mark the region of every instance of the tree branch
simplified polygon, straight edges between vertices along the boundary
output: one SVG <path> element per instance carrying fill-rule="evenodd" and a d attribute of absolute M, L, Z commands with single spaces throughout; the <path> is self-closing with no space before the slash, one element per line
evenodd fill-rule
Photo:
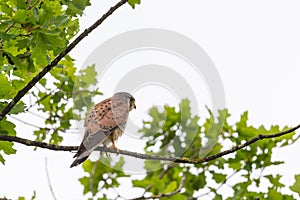
<path fill-rule="evenodd" d="M 38 74 L 29 81 L 25 87 L 19 91 L 16 95 L 11 101 L 0 113 L 0 122 L 11 110 L 20 100 L 38 81 L 42 78 L 54 67 L 58 64 L 61 59 L 65 57 L 76 45 L 90 33 L 100 25 L 112 14 L 119 8 L 127 2 L 129 0 L 120 0 L 116 5 L 112 7 L 99 19 L 92 25 L 88 28 L 86 29 L 72 42 L 49 64 Z"/>
<path fill-rule="evenodd" d="M 168 161 L 176 163 L 181 163 L 198 164 L 203 163 L 214 160 L 234 152 L 252 144 L 260 140 L 275 138 L 291 133 L 300 128 L 300 123 L 299 125 L 288 130 L 281 132 L 273 134 L 266 135 L 260 134 L 244 143 L 236 146 L 228 150 L 209 156 L 202 158 L 194 159 L 174 157 L 170 157 L 151 155 L 128 151 L 124 150 L 120 150 L 119 152 L 110 149 L 106 147 L 98 147 L 96 150 L 103 152 L 125 155 L 141 159 L 150 160 Z M 2 135 L 0 133 L 0 141 L 4 141 L 15 142 L 29 146 L 33 146 L 56 151 L 76 151 L 78 148 L 78 146 L 61 146 L 50 144 L 44 142 L 34 141 L 14 136 Z"/>

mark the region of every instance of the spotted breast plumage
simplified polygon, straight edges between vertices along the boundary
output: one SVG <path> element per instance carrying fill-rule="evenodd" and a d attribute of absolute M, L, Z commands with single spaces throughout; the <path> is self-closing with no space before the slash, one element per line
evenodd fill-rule
<path fill-rule="evenodd" d="M 134 98 L 131 94 L 124 92 L 120 92 L 115 94 L 110 98 L 106 99 L 92 107 L 92 108 L 87 115 L 84 124 L 85 128 L 85 132 L 83 140 L 77 152 L 73 157 L 76 158 L 70 167 L 73 167 L 78 165 L 85 161 L 96 147 L 100 145 L 107 146 L 111 141 L 112 145 L 110 148 L 119 151 L 114 142 L 121 136 L 124 131 L 127 122 L 129 111 L 136 107 Z"/>

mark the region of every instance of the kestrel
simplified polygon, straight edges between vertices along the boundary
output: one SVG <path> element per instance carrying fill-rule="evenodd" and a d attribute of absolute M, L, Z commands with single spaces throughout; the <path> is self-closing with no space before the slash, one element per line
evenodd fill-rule
<path fill-rule="evenodd" d="M 114 94 L 111 98 L 106 99 L 92 107 L 86 117 L 84 125 L 85 127 L 85 132 L 83 140 L 77 152 L 73 157 L 76 158 L 70 167 L 76 166 L 80 164 L 86 160 L 95 148 L 102 144 L 102 145 L 107 146 L 111 141 L 112 145 L 110 148 L 119 151 L 114 142 L 121 136 L 124 131 L 127 122 L 129 111 L 136 107 L 134 98 L 131 94 L 124 92 Z"/>

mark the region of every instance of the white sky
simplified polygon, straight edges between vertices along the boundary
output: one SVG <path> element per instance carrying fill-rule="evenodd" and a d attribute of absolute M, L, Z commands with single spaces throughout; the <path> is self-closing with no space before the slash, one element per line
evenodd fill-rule
<path fill-rule="evenodd" d="M 202 1 L 196 0 L 185 1 L 173 0 L 142 0 L 142 4 L 133 10 L 127 5 L 121 8 L 100 27 L 81 42 L 71 54 L 77 61 L 78 66 L 82 65 L 91 52 L 103 42 L 110 38 L 123 32 L 143 28 L 158 28 L 172 30 L 187 36 L 199 44 L 207 53 L 214 63 L 222 79 L 226 97 L 226 105 L 232 115 L 232 121 L 238 120 L 241 113 L 245 110 L 249 110 L 250 123 L 254 125 L 263 124 L 267 126 L 274 124 L 287 125 L 293 126 L 299 123 L 300 103 L 299 84 L 300 66 L 300 28 L 299 24 L 300 14 L 300 1 L 296 0 L 283 1 L 273 0 L 255 0 L 251 1 L 229 0 Z M 6 166 L 0 165 L 0 197 L 5 195 L 9 198 L 15 198 L 22 195 L 29 198 L 35 189 L 38 199 L 52 199 L 49 189 L 45 172 L 45 158 L 47 157 L 49 171 L 53 189 L 58 199 L 83 199 L 83 189 L 77 179 L 84 175 L 81 167 L 69 169 L 72 159 L 72 154 L 45 150 L 32 151 L 32 148 L 14 144 L 18 151 L 16 155 L 6 157 Z M 147 86 L 139 89 L 136 93 L 138 108 L 137 112 L 130 114 L 139 126 L 145 112 L 152 104 L 161 105 L 167 103 L 172 104 L 176 102 L 175 98 L 163 88 L 156 86 Z M 287 163 L 271 169 L 284 175 L 284 182 L 292 183 L 294 174 L 300 173 L 299 162 L 295 157 L 296 153 L 300 151 L 299 142 L 294 145 L 274 152 L 274 157 Z M 92 6 L 85 11 L 86 14 L 81 21 L 83 29 L 90 25 L 116 1 L 92 1 Z M 18 128 L 18 136 L 27 138 L 31 138 L 32 128 L 21 124 Z M 80 140 L 76 134 L 67 136 L 63 144 L 68 145 L 78 145 Z M 119 63 L 148 64 L 148 62 L 142 63 L 139 56 L 129 57 Z M 110 89 L 104 84 L 100 90 L 105 92 L 105 97 L 111 96 Z M 207 91 L 203 91 L 203 105 L 210 103 Z M 155 100 L 151 101 L 153 93 L 159 91 L 160 97 Z M 122 138 L 118 143 L 121 149 L 127 148 Z M 34 118 L 28 120 L 32 123 L 38 123 Z M 118 74 L 124 74 L 124 70 Z"/>

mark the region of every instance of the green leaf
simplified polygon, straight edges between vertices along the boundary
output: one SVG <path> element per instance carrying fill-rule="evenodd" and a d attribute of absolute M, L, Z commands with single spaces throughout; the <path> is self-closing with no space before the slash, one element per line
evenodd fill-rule
<path fill-rule="evenodd" d="M 79 75 L 79 80 L 77 81 L 80 81 L 82 85 L 87 86 L 92 85 L 90 84 L 94 84 L 98 81 L 96 79 L 97 73 L 95 69 L 95 65 L 92 65 L 80 71 L 81 75 L 80 77 Z"/>
<path fill-rule="evenodd" d="M 13 79 L 12 84 L 14 87 L 16 91 L 18 91 L 22 89 L 23 89 L 23 88 L 25 84 L 26 83 L 22 80 L 14 80 Z"/>
<path fill-rule="evenodd" d="M 24 0 L 16 0 L 16 4 L 18 9 L 26 9 L 27 6 Z"/>
<path fill-rule="evenodd" d="M 50 130 L 46 128 L 42 128 L 44 129 L 41 129 L 34 131 L 34 135 L 36 136 L 36 141 L 42 141 L 46 139 L 46 135 L 49 131 Z"/>
<path fill-rule="evenodd" d="M 165 188 L 166 184 L 163 180 L 156 176 L 153 176 L 151 179 L 151 181 L 153 185 L 153 186 L 150 191 L 154 192 L 154 194 L 157 194 Z"/>
<path fill-rule="evenodd" d="M 32 200 L 36 199 L 36 191 L 34 191 L 32 196 L 31 199 Z"/>
<path fill-rule="evenodd" d="M 188 119 L 192 118 L 191 117 L 191 114 L 190 101 L 186 99 L 185 99 L 181 101 L 180 105 L 181 119 L 181 123 L 185 125 L 187 123 Z"/>
<path fill-rule="evenodd" d="M 16 135 L 15 126 L 16 128 L 15 124 L 9 121 L 8 122 L 6 118 L 5 118 L 1 120 L 0 123 L 0 134 L 8 135 L 13 136 L 14 136 Z"/>
<path fill-rule="evenodd" d="M 140 4 L 140 0 L 128 0 L 128 4 L 134 9 L 136 4 Z"/>
<path fill-rule="evenodd" d="M 26 23 L 28 17 L 27 15 L 27 11 L 25 10 L 17 10 L 15 13 L 14 17 L 13 15 L 13 20 L 19 23 Z"/>
<path fill-rule="evenodd" d="M 170 197 L 162 197 L 161 200 L 171 200 L 169 199 L 176 200 L 183 200 L 188 198 L 184 195 L 182 194 L 177 193 L 179 194 L 173 195 Z"/>
<path fill-rule="evenodd" d="M 163 192 L 166 193 L 172 192 L 177 189 L 177 182 L 176 181 L 172 181 L 172 182 L 168 184 L 168 185 Z"/>
<path fill-rule="evenodd" d="M 5 160 L 1 154 L 0 152 L 0 162 L 4 165 L 5 164 Z"/>
<path fill-rule="evenodd" d="M 116 163 L 114 167 L 118 170 L 122 170 L 125 163 L 124 157 L 122 156 L 121 155 L 119 162 Z"/>
<path fill-rule="evenodd" d="M 23 112 L 26 107 L 26 105 L 22 102 L 18 102 L 20 103 L 16 104 L 10 112 L 12 114 L 17 114 Z"/>
<path fill-rule="evenodd" d="M 226 179 L 226 175 L 222 174 L 215 173 L 211 173 L 213 174 L 213 178 L 216 182 L 217 183 L 221 183 L 225 181 Z"/>
<path fill-rule="evenodd" d="M 154 171 L 162 168 L 163 165 L 162 165 L 160 161 L 150 160 L 146 160 L 145 163 L 145 169 L 148 171 Z"/>
<path fill-rule="evenodd" d="M 248 112 L 244 112 L 241 117 L 240 121 L 236 123 L 236 132 L 238 132 L 239 136 L 239 137 L 243 138 L 247 138 L 247 139 L 256 135 L 257 133 L 257 129 L 253 128 L 255 127 L 249 126 L 247 125 L 248 117 Z"/>
<path fill-rule="evenodd" d="M 0 6 L 1 10 L 1 12 L 5 13 L 9 16 L 11 16 L 14 11 L 10 6 L 7 6 L 9 5 L 3 2 L 0 4 L 1 8 Z"/>
<path fill-rule="evenodd" d="M 7 33 L 0 32 L 0 38 L 3 40 L 8 40 L 15 39 L 15 35 Z"/>
<path fill-rule="evenodd" d="M 11 142 L 4 141 L 0 141 L 0 153 L 1 151 L 8 155 L 13 154 L 17 153 L 16 152 L 16 151 L 13 147 L 13 143 Z M 0 162 L 3 164 L 5 164 L 5 160 L 1 154 L 0 155 Z"/>
<path fill-rule="evenodd" d="M 34 57 L 37 64 L 40 65 L 44 66 L 48 64 L 47 61 L 47 51 L 48 47 L 50 44 L 45 34 L 40 31 L 35 31 L 34 33 L 33 31 L 32 43 L 33 44 L 31 44 L 33 48 L 32 55 Z"/>
<path fill-rule="evenodd" d="M 10 154 L 14 154 L 17 152 L 15 151 L 17 150 L 13 149 L 13 143 L 11 142 L 4 141 L 0 141 L 0 150 L 2 150 L 5 154 L 10 155 Z"/>
<path fill-rule="evenodd" d="M 218 143 L 216 144 L 215 144 L 208 154 L 207 153 L 207 157 L 209 155 L 214 155 L 221 152 L 221 150 L 223 146 L 219 143 Z"/>
<path fill-rule="evenodd" d="M 229 167 L 235 170 L 240 170 L 242 166 L 241 161 L 237 159 L 230 159 L 228 160 L 229 166 Z"/>
<path fill-rule="evenodd" d="M 268 175 L 264 176 L 268 179 L 269 179 L 270 183 L 272 184 L 275 189 L 284 187 L 285 185 L 281 183 L 280 184 L 280 180 L 282 176 L 277 174 L 276 176 L 272 175 Z"/>
<path fill-rule="evenodd" d="M 189 193 L 190 191 L 189 196 L 191 196 L 192 195 L 194 190 L 196 190 L 194 191 L 201 189 L 199 188 L 203 188 L 206 184 L 206 177 L 203 171 L 202 173 L 201 173 L 197 175 L 191 174 L 192 173 L 187 173 L 186 176 L 185 188 L 189 188 Z"/>
<path fill-rule="evenodd" d="M 63 139 L 63 137 L 59 135 L 57 131 L 55 131 L 55 132 L 51 134 L 51 137 L 49 143 L 52 144 L 58 145 Z"/>
<path fill-rule="evenodd" d="M 1 85 L 0 90 L 0 99 L 8 99 L 11 97 L 11 93 L 15 90 L 14 89 L 11 84 L 7 77 L 3 74 L 0 73 L 0 81 Z"/>
<path fill-rule="evenodd" d="M 298 193 L 298 194 L 300 198 L 300 173 L 299 175 L 295 175 L 295 182 L 291 187 L 290 185 L 290 189 L 294 192 Z"/>
<path fill-rule="evenodd" d="M 142 180 L 133 180 L 132 182 L 135 187 L 138 187 L 145 188 L 150 185 L 152 184 L 150 180 L 144 179 Z"/>
<path fill-rule="evenodd" d="M 86 7 L 90 5 L 91 5 L 89 0 L 71 0 L 73 1 L 68 1 L 68 8 L 66 12 L 68 13 L 66 14 L 75 15 L 73 16 L 79 15 L 81 16 L 82 15 L 85 8 Z"/>
<path fill-rule="evenodd" d="M 84 189 L 83 194 L 87 194 L 87 193 L 91 191 L 91 192 L 94 193 L 95 193 L 93 189 L 92 192 L 90 189 L 89 184 L 90 186 L 90 178 L 86 177 L 83 177 L 79 179 L 79 181 L 84 187 Z"/>
<path fill-rule="evenodd" d="M 274 189 L 272 187 L 270 190 L 269 188 L 268 195 L 268 199 L 272 199 L 281 200 L 282 199 L 283 200 L 282 195 Z"/>

